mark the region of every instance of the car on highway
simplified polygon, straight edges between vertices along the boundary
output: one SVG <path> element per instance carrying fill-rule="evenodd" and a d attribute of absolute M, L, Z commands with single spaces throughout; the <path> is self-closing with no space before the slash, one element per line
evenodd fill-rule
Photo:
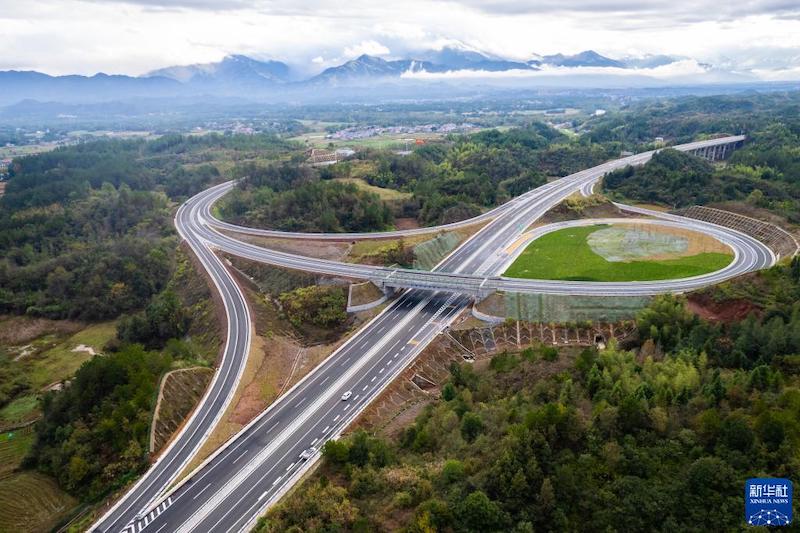
<path fill-rule="evenodd" d="M 313 448 L 309 448 L 302 451 L 299 456 L 299 459 L 304 461 L 307 460 L 313 456 L 316 450 Z"/>
<path fill-rule="evenodd" d="M 342 395 L 341 400 L 343 401 L 347 401 L 352 395 L 352 391 L 347 391 Z"/>

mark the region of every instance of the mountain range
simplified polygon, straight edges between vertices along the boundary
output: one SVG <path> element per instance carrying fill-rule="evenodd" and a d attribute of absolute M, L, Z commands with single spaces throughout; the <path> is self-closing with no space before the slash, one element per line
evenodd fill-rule
<path fill-rule="evenodd" d="M 650 77 L 649 70 L 666 67 L 684 62 L 688 59 L 669 56 L 650 56 L 637 58 L 613 59 L 590 50 L 571 55 L 558 54 L 541 56 L 533 54 L 528 61 L 515 61 L 472 50 L 446 46 L 440 50 L 426 51 L 412 57 L 389 60 L 366 54 L 324 70 L 310 77 L 300 78 L 288 64 L 274 60 L 260 60 L 242 55 L 230 55 L 218 62 L 161 68 L 140 76 L 97 74 L 93 76 L 52 76 L 32 71 L 0 71 L 0 105 L 7 105 L 26 99 L 45 101 L 78 102 L 117 100 L 146 97 L 214 96 L 254 98 L 299 97 L 321 94 L 327 88 L 333 94 L 337 89 L 395 84 L 402 80 L 408 88 L 437 79 L 445 83 L 453 77 L 468 75 L 469 84 L 476 85 L 485 82 L 484 77 L 493 79 L 495 84 L 506 77 L 532 85 L 560 83 L 566 85 L 579 82 L 581 86 L 601 86 L 621 80 L 632 86 L 645 86 L 664 81 Z M 531 73 L 559 73 L 556 83 L 545 77 L 530 77 Z M 581 76 L 571 81 L 569 75 Z M 701 68 L 711 71 L 711 67 L 707 65 Z"/>

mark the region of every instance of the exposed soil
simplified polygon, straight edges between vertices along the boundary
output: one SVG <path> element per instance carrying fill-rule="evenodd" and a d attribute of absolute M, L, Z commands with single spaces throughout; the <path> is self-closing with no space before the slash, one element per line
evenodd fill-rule
<path fill-rule="evenodd" d="M 395 225 L 398 230 L 402 230 L 415 229 L 421 227 L 416 218 L 410 217 L 406 218 L 395 218 Z"/>
<path fill-rule="evenodd" d="M 16 345 L 28 343 L 46 334 L 52 334 L 68 336 L 78 332 L 86 327 L 84 323 L 66 320 L 52 320 L 41 318 L 35 318 L 23 316 L 6 316 L 0 316 L 0 344 Z"/>
<path fill-rule="evenodd" d="M 278 251 L 306 256 L 315 258 L 333 260 L 342 260 L 348 252 L 350 248 L 349 242 L 325 240 L 309 240 L 273 238 L 240 234 L 233 232 L 223 232 L 241 241 Z"/>
<path fill-rule="evenodd" d="M 595 201 L 596 205 L 587 205 L 580 211 L 570 208 L 567 200 L 561 203 L 551 209 L 535 223 L 532 227 L 548 224 L 550 223 L 587 218 L 627 218 L 635 216 L 629 213 L 621 211 L 609 201 L 603 197 L 599 196 L 592 196 L 593 200 L 583 199 L 581 201 L 588 202 Z"/>
<path fill-rule="evenodd" d="M 150 448 L 151 453 L 160 451 L 173 435 L 183 424 L 185 420 L 203 394 L 214 373 L 213 369 L 202 367 L 179 369 L 168 373 L 162 380 L 157 407 L 155 412 L 151 435 Z"/>
<path fill-rule="evenodd" d="M 383 297 L 383 293 L 371 282 L 364 282 L 362 283 L 352 284 L 350 287 L 350 305 L 355 306 L 371 303 Z"/>
<path fill-rule="evenodd" d="M 709 293 L 691 293 L 687 299 L 687 308 L 705 320 L 723 322 L 727 323 L 742 320 L 752 313 L 757 313 L 761 311 L 759 307 L 748 300 L 740 299 L 727 300 L 722 302 L 715 302 Z"/>
<path fill-rule="evenodd" d="M 687 243 L 686 249 L 680 252 L 673 252 L 637 257 L 636 260 L 643 260 L 656 261 L 673 259 L 677 257 L 688 257 L 704 253 L 715 253 L 732 254 L 731 248 L 709 235 L 695 231 L 676 227 L 648 224 L 637 224 L 636 222 L 617 224 L 614 226 L 647 233 L 656 233 L 674 236 L 680 238 L 686 239 Z"/>

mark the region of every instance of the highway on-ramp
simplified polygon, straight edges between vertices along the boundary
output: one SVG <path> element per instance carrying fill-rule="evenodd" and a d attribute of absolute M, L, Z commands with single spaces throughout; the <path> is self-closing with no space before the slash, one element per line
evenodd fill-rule
<path fill-rule="evenodd" d="M 470 303 L 464 294 L 410 289 L 278 400 L 173 491 L 165 492 L 182 468 L 191 459 L 228 404 L 246 359 L 251 326 L 246 305 L 233 279 L 210 248 L 217 248 L 236 255 L 246 245 L 215 231 L 210 206 L 230 185 L 226 183 L 190 199 L 177 213 L 176 226 L 198 256 L 220 292 L 228 315 L 229 336 L 216 377 L 185 429 L 130 493 L 94 527 L 101 531 L 187 531 L 238 531 L 248 529 L 267 505 L 275 501 L 317 457 L 321 444 L 342 432 L 349 422 L 437 335 Z M 559 179 L 513 200 L 494 212 L 489 222 L 438 266 L 437 272 L 496 278 L 508 256 L 502 251 L 552 206 L 616 168 L 648 161 L 652 151 L 602 165 Z M 349 277 L 365 277 L 350 271 L 321 271 L 321 261 L 268 251 L 266 263 Z M 741 139 L 704 140 L 699 146 L 737 142 Z M 353 393 L 347 402 L 340 399 L 345 391 Z M 133 516 L 144 508 L 144 515 Z"/>

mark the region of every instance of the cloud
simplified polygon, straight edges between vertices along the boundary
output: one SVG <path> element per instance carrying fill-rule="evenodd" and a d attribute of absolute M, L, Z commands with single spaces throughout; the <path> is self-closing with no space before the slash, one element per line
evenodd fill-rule
<path fill-rule="evenodd" d="M 705 75 L 709 70 L 691 58 L 652 68 L 633 68 L 629 69 L 612 67 L 556 67 L 545 65 L 539 70 L 527 69 L 520 69 L 504 71 L 467 70 L 450 71 L 446 72 L 408 71 L 402 74 L 404 79 L 431 80 L 486 79 L 521 79 L 554 78 L 572 76 L 614 76 L 622 78 L 629 77 L 645 77 L 664 80 L 682 78 L 680 77 Z"/>
<path fill-rule="evenodd" d="M 167 66 L 217 61 L 229 53 L 282 60 L 310 73 L 365 53 L 381 56 L 412 57 L 428 49 L 456 45 L 515 60 L 529 60 L 533 54 L 572 53 L 592 49 L 613 58 L 654 54 L 688 57 L 733 69 L 787 70 L 800 65 L 800 4 L 795 0 L 751 0 L 735 3 L 701 0 L 692 3 L 667 0 L 642 0 L 636 3 L 619 0 L 542 0 L 538 2 L 507 0 L 407 0 L 400 2 L 317 0 L 294 2 L 286 0 L 38 0 L 34 2 L 0 0 L 0 68 L 34 69 L 54 74 L 107 72 L 136 74 Z"/>
<path fill-rule="evenodd" d="M 644 17 L 657 18 L 661 24 L 676 20 L 687 21 L 730 20 L 755 15 L 769 15 L 778 17 L 795 18 L 800 17 L 800 4 L 795 0 L 751 0 L 744 2 L 721 2 L 717 0 L 695 0 L 691 2 L 676 2 L 672 0 L 641 0 L 634 2 L 626 0 L 540 0 L 534 3 L 522 0 L 455 0 L 453 3 L 474 9 L 490 15 L 580 14 L 589 15 L 638 15 Z"/>
<path fill-rule="evenodd" d="M 376 56 L 382 56 L 390 54 L 389 48 L 374 40 L 366 40 L 352 46 L 345 47 L 342 54 L 347 58 L 354 58 L 364 54 Z"/>

